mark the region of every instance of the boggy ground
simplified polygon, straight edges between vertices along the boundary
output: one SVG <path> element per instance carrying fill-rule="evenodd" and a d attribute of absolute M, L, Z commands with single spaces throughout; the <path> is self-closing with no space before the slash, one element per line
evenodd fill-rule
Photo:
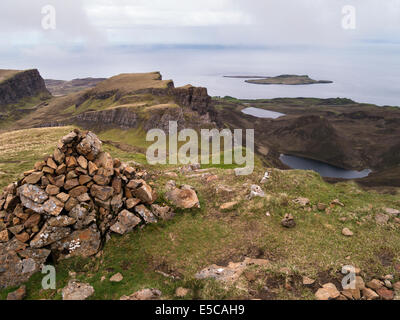
<path fill-rule="evenodd" d="M 78 279 L 93 286 L 96 292 L 89 299 L 116 299 L 144 288 L 156 288 L 162 291 L 162 298 L 177 299 L 176 288 L 181 287 L 191 289 L 184 299 L 313 299 L 315 292 L 320 285 L 329 282 L 339 284 L 342 276 L 338 272 L 343 265 L 353 265 L 360 268 L 365 281 L 392 273 L 396 282 L 400 277 L 400 225 L 395 217 L 390 217 L 389 221 L 381 225 L 376 223 L 376 215 L 384 212 L 385 207 L 400 209 L 398 189 L 394 195 L 362 190 L 355 182 L 342 182 L 334 185 L 324 182 L 318 174 L 308 171 L 271 169 L 270 177 L 265 184 L 259 183 L 267 168 L 257 159 L 255 172 L 248 176 L 236 177 L 231 166 L 204 167 L 199 171 L 181 172 L 177 166 L 147 166 L 143 154 L 128 152 L 129 140 L 122 130 L 119 135 L 115 132 L 99 138 L 115 141 L 104 145 L 105 150 L 124 161 L 134 161 L 142 164 L 151 174 L 151 179 L 160 195 L 157 203 L 164 203 L 165 184 L 172 179 L 178 184 L 188 184 L 194 187 L 200 199 L 201 209 L 175 210 L 177 214 L 174 219 L 156 224 L 123 236 L 113 235 L 99 256 L 85 259 L 77 258 L 63 261 L 56 265 L 57 275 L 57 290 L 41 290 L 42 273 L 34 275 L 27 284 L 27 299 L 61 299 L 61 290 L 71 277 L 70 273 L 75 272 Z M 34 162 L 52 151 L 59 138 L 70 131 L 71 127 L 31 129 L 0 134 L 0 183 L 2 187 L 15 180 L 19 174 L 33 166 Z M 206 267 L 215 264 L 225 267 L 230 262 L 242 262 L 246 257 L 270 260 L 267 265 L 248 267 L 234 283 L 226 283 L 213 280 L 197 280 L 195 274 Z M 282 228 L 281 221 L 285 213 L 292 213 L 297 225 L 291 229 Z M 252 184 L 259 184 L 267 196 L 247 199 Z M 310 199 L 310 205 L 302 206 L 293 202 L 298 196 Z M 304 286 L 302 282 L 303 275 L 315 279 L 316 283 L 310 287 Z M 110 277 L 119 272 L 125 277 L 121 282 L 109 282 Z M 234 201 L 238 203 L 226 210 L 220 209 L 221 204 Z M 355 234 L 351 237 L 345 237 L 341 232 L 345 226 Z M 0 292 L 1 300 L 17 288 L 9 288 Z M 345 205 L 328 205 L 337 198 Z M 326 204 L 328 208 L 321 211 L 317 208 L 318 203 Z M 124 141 L 117 141 L 116 136 L 125 136 Z"/>

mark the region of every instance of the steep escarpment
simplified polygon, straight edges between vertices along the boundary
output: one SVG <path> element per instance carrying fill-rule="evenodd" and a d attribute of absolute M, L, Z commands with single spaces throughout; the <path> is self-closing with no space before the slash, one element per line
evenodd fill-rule
<path fill-rule="evenodd" d="M 45 83 L 48 90 L 54 95 L 65 95 L 70 93 L 77 92 L 90 88 L 94 87 L 100 82 L 106 80 L 106 78 L 83 78 L 81 79 L 74 79 L 70 81 L 58 80 L 49 79 L 45 79 Z"/>
<path fill-rule="evenodd" d="M 76 124 L 87 129 L 95 130 L 105 128 L 136 128 L 140 126 L 146 130 L 154 128 L 168 128 L 168 121 L 177 121 L 180 128 L 189 126 L 195 128 L 204 125 L 208 126 L 211 122 L 209 115 L 211 100 L 206 88 L 200 88 L 189 85 L 176 88 L 172 80 L 163 80 L 159 72 L 141 74 L 122 74 L 108 79 L 99 83 L 93 88 L 58 98 L 48 105 L 42 108 L 27 118 L 20 122 L 20 126 L 39 127 L 69 124 Z"/>
<path fill-rule="evenodd" d="M 17 103 L 22 99 L 29 98 L 41 95 L 49 96 L 50 94 L 45 85 L 45 82 L 36 69 L 31 69 L 33 70 L 20 71 L 0 70 L 0 105 L 5 105 Z"/>

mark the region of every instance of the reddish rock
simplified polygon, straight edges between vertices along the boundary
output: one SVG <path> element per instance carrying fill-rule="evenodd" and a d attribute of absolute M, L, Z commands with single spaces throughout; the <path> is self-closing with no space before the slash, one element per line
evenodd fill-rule
<path fill-rule="evenodd" d="M 70 211 L 74 208 L 72 207 L 74 207 L 79 204 L 79 202 L 76 198 L 70 197 L 67 202 L 66 202 L 64 206 L 65 210 L 69 212 Z"/>
<path fill-rule="evenodd" d="M 34 184 L 38 183 L 41 179 L 43 175 L 43 172 L 35 172 L 31 174 L 24 179 L 26 183 L 30 184 Z"/>
<path fill-rule="evenodd" d="M 22 232 L 24 233 L 17 234 L 15 237 L 20 241 L 24 243 L 28 241 L 30 239 L 30 235 L 26 232 Z"/>
<path fill-rule="evenodd" d="M 55 197 L 51 197 L 49 200 L 44 203 L 42 207 L 44 211 L 50 215 L 54 216 L 58 216 L 62 211 L 64 208 L 64 203 L 59 200 Z"/>
<path fill-rule="evenodd" d="M 368 287 L 376 291 L 384 286 L 384 283 L 381 281 L 377 279 L 374 279 L 370 281 L 365 285 Z"/>
<path fill-rule="evenodd" d="M 65 203 L 69 199 L 70 195 L 65 193 L 60 193 L 55 197 L 61 201 Z"/>
<path fill-rule="evenodd" d="M 93 177 L 94 182 L 99 185 L 104 186 L 108 185 L 110 182 L 110 178 L 106 176 L 97 174 Z"/>
<path fill-rule="evenodd" d="M 130 188 L 130 185 L 135 185 L 132 190 L 132 192 L 135 197 L 140 199 L 143 203 L 152 204 L 156 199 L 155 195 L 153 192 L 152 188 L 143 180 L 133 180 L 128 184 L 128 188 Z"/>
<path fill-rule="evenodd" d="M 41 171 L 46 164 L 44 161 L 39 161 L 35 163 L 34 167 L 36 171 Z"/>
<path fill-rule="evenodd" d="M 54 170 L 56 170 L 58 166 L 54 160 L 50 157 L 47 160 L 47 166 Z"/>
<path fill-rule="evenodd" d="M 55 161 L 59 164 L 62 164 L 64 162 L 65 156 L 65 155 L 60 149 L 56 148 L 53 154 L 53 157 Z"/>
<path fill-rule="evenodd" d="M 69 191 L 69 195 L 72 197 L 77 198 L 83 194 L 87 193 L 88 192 L 88 188 L 84 186 L 78 186 Z"/>
<path fill-rule="evenodd" d="M 8 242 L 9 240 L 9 234 L 7 229 L 2 230 L 4 231 L 0 231 L 0 243 Z"/>
<path fill-rule="evenodd" d="M 69 156 L 65 158 L 67 159 L 66 160 L 65 163 L 68 168 L 73 168 L 77 167 L 78 164 L 76 158 L 73 156 Z"/>
<path fill-rule="evenodd" d="M 126 205 L 127 209 L 131 209 L 133 208 L 140 203 L 140 199 L 134 198 L 130 198 L 126 200 Z"/>
<path fill-rule="evenodd" d="M 64 185 L 64 187 L 66 190 L 70 190 L 80 185 L 78 179 L 74 178 L 76 179 L 71 179 L 66 181 Z"/>
<path fill-rule="evenodd" d="M 90 176 L 92 176 L 97 172 L 98 168 L 93 162 L 89 161 L 88 164 L 88 171 Z"/>
<path fill-rule="evenodd" d="M 114 193 L 117 194 L 121 193 L 122 189 L 122 182 L 121 178 L 118 177 L 114 177 L 112 180 L 112 186 L 114 190 Z"/>
<path fill-rule="evenodd" d="M 363 296 L 368 300 L 374 300 L 379 299 L 379 295 L 376 292 L 369 288 L 364 288 L 362 292 L 363 292 Z"/>
<path fill-rule="evenodd" d="M 65 176 L 63 175 L 61 175 L 54 178 L 54 185 L 55 185 L 60 188 L 64 186 L 65 178 Z"/>
<path fill-rule="evenodd" d="M 81 175 L 78 180 L 79 180 L 80 185 L 84 185 L 91 181 L 93 179 L 88 175 Z"/>
<path fill-rule="evenodd" d="M 73 233 L 64 238 L 60 241 L 58 241 L 51 246 L 52 250 L 60 252 L 62 258 L 72 257 L 76 256 L 85 257 L 89 257 L 95 255 L 99 251 L 101 244 L 101 236 L 95 224 L 90 225 L 87 229 L 74 231 Z"/>
<path fill-rule="evenodd" d="M 384 300 L 393 300 L 394 296 L 394 292 L 384 287 L 381 288 L 377 290 L 377 294 Z"/>
<path fill-rule="evenodd" d="M 59 165 L 55 171 L 55 172 L 57 175 L 61 175 L 65 173 L 66 173 L 67 168 L 65 164 L 63 163 Z"/>
<path fill-rule="evenodd" d="M 50 195 L 51 196 L 52 196 L 56 195 L 60 193 L 60 188 L 56 186 L 52 185 L 49 184 L 46 188 L 46 193 Z"/>
<path fill-rule="evenodd" d="M 86 158 L 82 156 L 79 156 L 77 160 L 77 161 L 81 168 L 82 167 L 83 169 L 87 169 L 88 167 L 88 162 Z"/>
<path fill-rule="evenodd" d="M 56 170 L 47 166 L 45 166 L 44 168 L 43 166 L 42 172 L 47 174 L 51 174 L 50 175 L 54 174 L 55 171 Z"/>
<path fill-rule="evenodd" d="M 124 210 L 120 212 L 118 216 L 118 220 L 115 224 L 110 227 L 110 230 L 116 233 L 123 234 L 132 231 L 135 227 L 141 223 L 141 219 L 139 218 L 135 215 L 127 210 Z"/>
<path fill-rule="evenodd" d="M 35 226 L 39 225 L 41 219 L 41 215 L 39 214 L 33 214 L 25 221 L 24 226 L 26 228 L 33 228 Z"/>

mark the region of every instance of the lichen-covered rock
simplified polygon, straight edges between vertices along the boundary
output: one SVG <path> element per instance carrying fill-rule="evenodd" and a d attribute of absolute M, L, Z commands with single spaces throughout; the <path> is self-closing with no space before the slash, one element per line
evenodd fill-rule
<path fill-rule="evenodd" d="M 140 180 L 132 180 L 128 183 L 127 187 L 132 189 L 132 193 L 135 197 L 139 199 L 144 203 L 151 204 L 156 200 L 156 196 L 153 192 L 152 188 L 142 179 L 138 179 Z"/>
<path fill-rule="evenodd" d="M 174 188 L 168 192 L 167 191 L 166 197 L 172 204 L 179 208 L 185 209 L 196 208 L 200 208 L 200 205 L 199 200 L 195 191 L 189 186 L 183 186 L 180 188 Z"/>
<path fill-rule="evenodd" d="M 24 184 L 16 190 L 20 198 L 22 205 L 27 208 L 31 209 L 36 212 L 39 213 L 43 213 L 44 209 L 42 205 L 49 197 L 46 192 L 42 190 L 42 189 L 35 185 L 28 184 Z"/>
<path fill-rule="evenodd" d="M 58 253 L 60 259 L 70 258 L 76 256 L 85 257 L 89 257 L 95 255 L 99 251 L 101 244 L 101 236 L 95 224 L 90 225 L 87 229 L 74 231 L 73 233 L 59 241 L 53 243 L 51 247 L 52 251 Z"/>
<path fill-rule="evenodd" d="M 124 234 L 133 230 L 134 227 L 141 223 L 141 219 L 129 211 L 128 210 L 124 210 L 120 212 L 118 216 L 118 220 L 115 224 L 110 227 L 110 230 L 116 233 L 120 234 Z"/>
<path fill-rule="evenodd" d="M 93 212 L 89 212 L 88 207 L 81 204 L 76 206 L 69 212 L 69 216 L 73 218 L 76 222 L 73 226 L 74 228 L 79 230 L 82 229 L 90 224 L 96 220 L 95 213 Z"/>
<path fill-rule="evenodd" d="M 59 200 L 55 197 L 52 197 L 42 205 L 42 207 L 44 211 L 45 212 L 52 216 L 58 216 L 62 211 L 64 207 L 64 204 Z"/>
<path fill-rule="evenodd" d="M 83 140 L 76 147 L 79 154 L 86 156 L 87 159 L 91 161 L 94 160 L 99 153 L 101 149 L 102 142 L 100 141 L 96 135 L 91 132 L 88 132 Z"/>
<path fill-rule="evenodd" d="M 292 228 L 296 226 L 296 223 L 292 214 L 285 214 L 285 215 L 281 222 L 282 226 L 286 227 L 287 228 Z"/>
<path fill-rule="evenodd" d="M 156 217 L 154 216 L 152 212 L 143 205 L 139 205 L 135 207 L 135 212 L 139 214 L 143 219 L 145 222 L 146 223 L 156 223 L 157 221 Z"/>
<path fill-rule="evenodd" d="M 122 300 L 156 300 L 160 298 L 162 294 L 160 290 L 156 289 L 144 289 L 139 291 L 138 291 L 129 296 L 123 296 L 119 299 Z"/>
<path fill-rule="evenodd" d="M 67 216 L 63 215 L 61 216 L 53 217 L 48 220 L 47 223 L 49 226 L 54 227 L 66 227 L 75 224 L 76 220 L 77 219 Z"/>
<path fill-rule="evenodd" d="M 94 184 L 91 188 L 91 190 L 90 191 L 92 196 L 102 201 L 106 201 L 107 200 L 113 196 L 114 190 L 112 187 L 101 186 L 97 185 Z"/>
<path fill-rule="evenodd" d="M 151 209 L 154 215 L 158 218 L 162 220 L 168 220 L 172 219 L 175 215 L 174 211 L 168 206 L 161 206 L 156 204 L 152 204 L 154 205 L 151 205 Z"/>
<path fill-rule="evenodd" d="M 68 144 L 72 142 L 77 136 L 77 133 L 74 131 L 71 132 L 64 136 L 61 140 L 62 144 Z"/>
<path fill-rule="evenodd" d="M 173 216 L 173 212 L 167 207 L 153 206 L 154 213 L 145 206 L 153 203 L 156 198 L 156 193 L 145 180 L 147 173 L 111 157 L 109 153 L 101 151 L 101 142 L 94 133 L 75 130 L 62 138 L 52 155 L 44 157 L 44 160 L 36 163 L 33 170 L 25 171 L 24 178 L 7 186 L 0 196 L 0 286 L 18 285 L 25 281 L 34 273 L 39 270 L 51 252 L 54 261 L 75 256 L 89 257 L 95 255 L 101 248 L 103 237 L 111 231 L 123 234 L 132 230 L 143 222 L 150 223 L 157 222 L 157 218 L 166 219 Z"/>
<path fill-rule="evenodd" d="M 47 224 L 45 224 L 37 235 L 32 239 L 30 243 L 30 247 L 35 248 L 41 248 L 53 243 L 64 238 L 69 235 L 72 231 L 68 228 L 62 227 L 54 227 L 50 226 Z"/>
<path fill-rule="evenodd" d="M 67 286 L 62 289 L 62 296 L 63 300 L 84 300 L 94 294 L 94 288 L 88 284 L 84 283 L 78 282 L 75 280 L 70 280 Z"/>
<path fill-rule="evenodd" d="M 50 250 L 44 249 L 26 249 L 27 245 L 22 243 L 15 238 L 14 238 L 7 243 L 0 243 L 0 288 L 5 288 L 9 286 L 13 286 L 18 285 L 28 280 L 32 275 L 40 270 L 50 253 Z"/>

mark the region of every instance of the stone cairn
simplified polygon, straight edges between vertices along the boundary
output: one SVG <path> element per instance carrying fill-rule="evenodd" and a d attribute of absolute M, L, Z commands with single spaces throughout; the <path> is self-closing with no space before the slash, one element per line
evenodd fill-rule
<path fill-rule="evenodd" d="M 88 257 L 94 255 L 100 250 L 103 240 L 112 232 L 124 234 L 143 224 L 154 223 L 159 219 L 169 219 L 174 215 L 169 207 L 163 207 L 153 204 L 157 196 L 155 192 L 145 181 L 147 173 L 111 157 L 109 153 L 101 151 L 101 142 L 94 133 L 74 130 L 62 138 L 53 154 L 35 164 L 34 169 L 24 173 L 24 178 L 6 187 L 0 198 L 0 288 L 19 284 L 29 279 L 31 275 L 39 271 L 50 255 L 56 260 L 77 256 Z"/>

